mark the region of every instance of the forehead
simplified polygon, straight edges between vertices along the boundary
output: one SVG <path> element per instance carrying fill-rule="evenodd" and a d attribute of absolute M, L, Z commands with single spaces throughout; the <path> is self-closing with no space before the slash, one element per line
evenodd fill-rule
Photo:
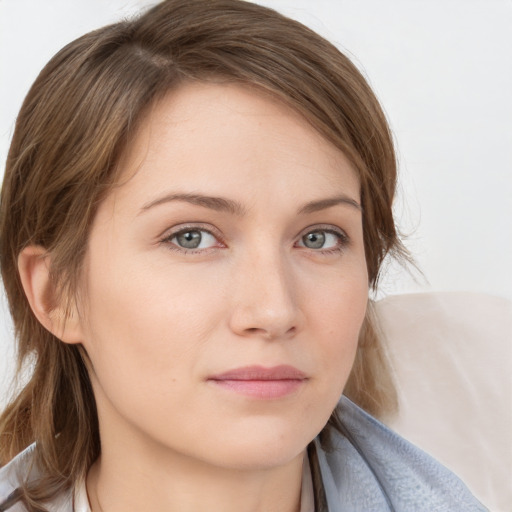
<path fill-rule="evenodd" d="M 343 153 L 319 134 L 301 115 L 272 95 L 255 87 L 231 84 L 189 83 L 167 94 L 164 98 L 153 105 L 120 161 L 121 182 L 125 184 L 117 191 L 142 196 L 171 187 L 178 191 L 191 192 L 190 188 L 216 195 L 255 195 L 259 190 L 271 188 L 292 196 L 295 188 L 325 195 L 335 190 L 352 193 L 355 200 L 359 200 L 359 181 L 356 173 Z"/>

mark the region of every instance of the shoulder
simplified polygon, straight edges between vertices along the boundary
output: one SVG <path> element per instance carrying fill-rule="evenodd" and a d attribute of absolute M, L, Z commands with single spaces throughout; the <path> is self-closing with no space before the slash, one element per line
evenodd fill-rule
<path fill-rule="evenodd" d="M 479 512 L 487 510 L 473 496 L 461 480 L 434 459 L 386 427 L 343 396 L 337 408 L 341 432 L 331 428 L 322 443 L 316 441 L 320 469 L 329 505 L 329 510 L 371 511 L 418 512 Z"/>
<path fill-rule="evenodd" d="M 0 511 L 17 512 L 26 512 L 26 508 L 19 500 L 19 488 L 23 482 L 32 481 L 38 478 L 39 474 L 34 464 L 34 459 L 35 443 L 27 448 L 13 459 L 6 465 L 0 468 Z M 64 493 L 53 500 L 48 505 L 52 512 L 73 512 L 73 506 L 71 493 Z"/>

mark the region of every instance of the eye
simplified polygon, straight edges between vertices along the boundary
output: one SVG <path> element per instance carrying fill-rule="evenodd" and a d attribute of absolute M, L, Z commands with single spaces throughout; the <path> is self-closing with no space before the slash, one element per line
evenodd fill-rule
<path fill-rule="evenodd" d="M 332 250 L 341 249 L 343 245 L 345 245 L 347 241 L 347 237 L 343 233 L 330 229 L 316 229 L 307 233 L 300 238 L 297 244 L 300 247 L 316 250 Z"/>
<path fill-rule="evenodd" d="M 203 229 L 195 229 L 187 228 L 171 235 L 167 237 L 164 241 L 173 244 L 179 248 L 187 250 L 206 249 L 214 247 L 219 243 L 216 237 L 208 231 Z"/>

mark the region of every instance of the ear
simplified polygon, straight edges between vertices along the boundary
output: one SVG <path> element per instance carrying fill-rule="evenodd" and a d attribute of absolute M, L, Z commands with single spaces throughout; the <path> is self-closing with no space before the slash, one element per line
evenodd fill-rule
<path fill-rule="evenodd" d="M 50 277 L 50 266 L 51 256 L 42 246 L 28 246 L 18 255 L 18 269 L 26 297 L 34 314 L 41 324 L 55 336 L 64 342 L 72 344 L 81 343 L 82 339 L 82 330 L 79 316 L 73 301 L 68 309 L 65 302 L 58 297 L 57 291 Z"/>

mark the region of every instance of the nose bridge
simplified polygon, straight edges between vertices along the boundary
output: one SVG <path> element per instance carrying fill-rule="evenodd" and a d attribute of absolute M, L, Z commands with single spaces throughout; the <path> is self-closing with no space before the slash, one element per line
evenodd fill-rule
<path fill-rule="evenodd" d="M 237 266 L 237 277 L 234 281 L 236 289 L 233 294 L 232 329 L 241 334 L 258 334 L 268 338 L 274 338 L 283 336 L 296 330 L 299 323 L 299 311 L 296 293 L 296 285 L 293 275 L 293 271 L 284 251 L 276 244 L 272 247 L 262 245 L 257 249 L 250 250 L 238 259 Z"/>

